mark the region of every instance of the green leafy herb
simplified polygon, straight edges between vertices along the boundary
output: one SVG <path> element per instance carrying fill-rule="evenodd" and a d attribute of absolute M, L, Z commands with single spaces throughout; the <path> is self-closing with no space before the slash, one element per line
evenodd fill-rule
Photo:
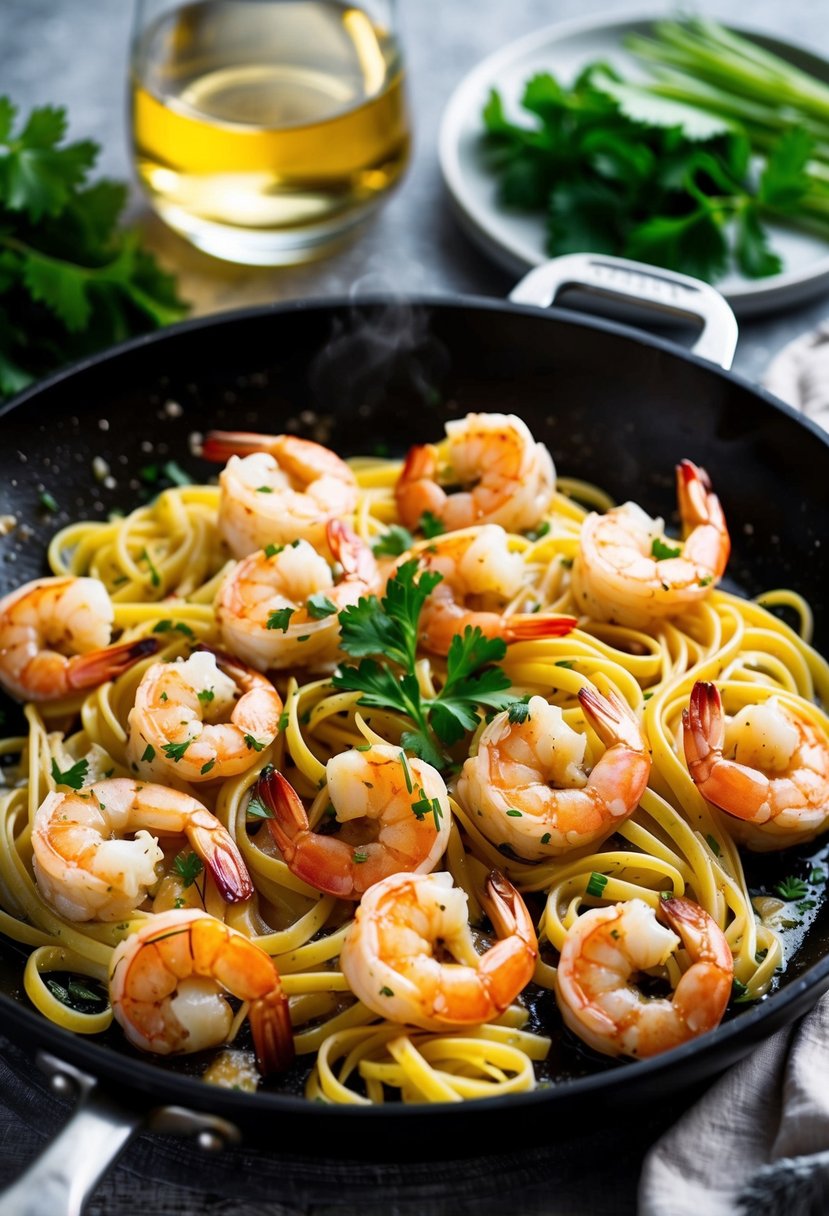
<path fill-rule="evenodd" d="M 215 698 L 215 693 L 213 689 L 206 688 L 197 692 L 197 698 L 201 704 L 206 704 L 212 702 Z"/>
<path fill-rule="evenodd" d="M 176 631 L 181 633 L 188 638 L 195 638 L 194 630 L 185 622 L 175 622 L 168 618 L 165 618 L 157 623 L 153 628 L 153 633 L 162 633 Z"/>
<path fill-rule="evenodd" d="M 523 817 L 523 813 L 521 811 L 514 808 L 508 808 L 505 814 L 509 817 Z"/>
<path fill-rule="evenodd" d="M 387 556 L 400 556 L 412 547 L 414 539 L 411 533 L 404 527 L 395 524 L 389 526 L 388 530 L 374 542 L 372 548 L 374 555 L 378 557 Z"/>
<path fill-rule="evenodd" d="M 294 609 L 287 607 L 271 611 L 266 624 L 266 629 L 278 629 L 287 634 L 287 632 L 291 618 L 294 613 Z"/>
<path fill-rule="evenodd" d="M 151 585 L 156 588 L 161 585 L 161 578 L 159 573 L 153 562 L 149 553 L 145 547 L 141 554 L 141 558 L 146 561 L 150 575 Z"/>
<path fill-rule="evenodd" d="M 426 511 L 422 515 L 419 522 L 419 529 L 428 540 L 442 534 L 446 531 L 444 523 L 439 519 L 430 511 Z"/>
<path fill-rule="evenodd" d="M 775 886 L 774 890 L 784 901 L 794 901 L 802 899 L 807 895 L 807 885 L 805 881 L 799 878 L 792 876 L 788 876 Z"/>
<path fill-rule="evenodd" d="M 209 773 L 214 767 L 216 762 L 215 758 L 212 758 L 204 763 L 200 770 L 200 775 L 205 775 Z"/>
<path fill-rule="evenodd" d="M 770 246 L 766 225 L 769 218 L 829 233 L 829 89 L 825 83 L 711 21 L 700 20 L 656 23 L 651 37 L 633 35 L 626 40 L 628 50 L 654 73 L 651 82 L 629 82 L 607 63 L 589 63 L 569 89 L 544 72 L 527 81 L 521 103 L 530 121 L 518 124 L 508 119 L 500 95 L 493 90 L 484 108 L 485 150 L 502 206 L 546 216 L 548 253 L 588 251 L 633 257 L 713 280 L 735 265 L 747 277 L 767 276 L 781 270 L 781 260 Z"/>
<path fill-rule="evenodd" d="M 507 645 L 500 639 L 486 639 L 480 629 L 467 627 L 462 635 L 453 637 L 447 657 L 445 681 L 434 698 L 423 697 L 416 673 L 418 622 L 425 600 L 443 578 L 438 572 L 420 570 L 416 559 L 403 563 L 387 584 L 386 595 L 379 601 L 376 596 L 365 597 L 340 612 L 341 646 L 347 654 L 362 659 L 358 665 L 344 664 L 332 678 L 333 687 L 362 693 L 359 704 L 398 712 L 412 721 L 415 729 L 403 732 L 401 746 L 439 769 L 448 764 L 442 746 L 451 746 L 479 724 L 479 708 L 506 709 L 518 699 L 507 692 L 510 682 L 504 671 L 492 665 L 504 657 Z"/>
<path fill-rule="evenodd" d="M 175 293 L 173 279 L 161 272 L 153 257 L 140 247 L 138 233 L 117 228 L 127 197 L 126 186 L 103 179 L 89 185 L 87 178 L 98 156 L 99 146 L 87 140 L 65 144 L 67 117 L 64 109 L 46 106 L 33 110 L 23 122 L 8 97 L 0 97 L 0 395 L 15 393 L 50 370 L 113 343 L 181 318 L 186 309 Z"/>
<path fill-rule="evenodd" d="M 154 760 L 156 752 L 152 745 L 148 743 L 141 757 L 142 762 L 151 762 Z"/>
<path fill-rule="evenodd" d="M 307 611 L 309 616 L 313 619 L 323 619 L 337 612 L 336 605 L 327 597 L 321 591 L 310 596 L 307 601 Z"/>
<path fill-rule="evenodd" d="M 248 749 L 258 752 L 262 751 L 266 744 L 258 740 L 252 734 L 244 734 L 244 741 Z"/>
<path fill-rule="evenodd" d="M 521 724 L 530 720 L 530 714 L 528 701 L 523 699 L 514 701 L 508 708 L 508 719 L 511 724 Z"/>
<path fill-rule="evenodd" d="M 177 854 L 173 864 L 173 871 L 182 879 L 182 885 L 185 889 L 194 884 L 204 868 L 202 861 L 195 852 Z"/>
<path fill-rule="evenodd" d="M 550 522 L 545 520 L 540 523 L 537 528 L 526 532 L 526 538 L 532 542 L 537 541 L 548 535 L 551 530 L 551 526 Z"/>
<path fill-rule="evenodd" d="M 379 994 L 388 997 L 394 996 L 394 992 L 389 986 L 383 985 L 379 990 Z"/>
<path fill-rule="evenodd" d="M 39 496 L 39 501 L 44 510 L 54 513 L 58 510 L 58 503 L 51 493 L 47 491 L 42 491 Z"/>
<path fill-rule="evenodd" d="M 352 855 L 353 861 L 358 864 L 366 862 L 368 859 L 368 854 L 360 851 L 355 851 Z"/>
<path fill-rule="evenodd" d="M 658 538 L 653 539 L 651 549 L 651 555 L 657 560 L 663 560 L 679 557 L 682 551 L 681 546 L 676 546 L 665 542 Z"/>
<path fill-rule="evenodd" d="M 255 818 L 264 819 L 270 819 L 275 817 L 270 809 L 261 799 L 254 795 L 250 798 L 246 809 L 247 814 Z"/>
<path fill-rule="evenodd" d="M 106 1002 L 102 994 L 94 991 L 87 985 L 74 978 L 69 979 L 68 983 L 64 985 L 52 977 L 46 977 L 45 984 L 55 998 L 66 1006 L 77 1011 L 86 1012 L 89 1004 L 101 1006 Z"/>
<path fill-rule="evenodd" d="M 181 760 L 190 745 L 193 741 L 191 738 L 178 743 L 170 743 L 163 745 L 162 749 L 167 757 L 177 763 Z"/>
<path fill-rule="evenodd" d="M 721 856 L 721 847 L 718 841 L 711 834 L 706 835 L 706 840 L 715 856 Z"/>
<path fill-rule="evenodd" d="M 551 832 L 545 832 L 540 839 L 541 844 L 545 845 L 550 842 L 551 836 Z"/>
<path fill-rule="evenodd" d="M 65 786 L 77 790 L 82 788 L 89 769 L 89 762 L 85 759 L 81 759 L 64 772 L 60 770 L 54 758 L 51 759 L 51 774 L 56 784 Z"/>
<path fill-rule="evenodd" d="M 601 897 L 608 881 L 608 877 L 602 873 L 592 872 L 584 892 L 588 895 L 596 897 Z"/>

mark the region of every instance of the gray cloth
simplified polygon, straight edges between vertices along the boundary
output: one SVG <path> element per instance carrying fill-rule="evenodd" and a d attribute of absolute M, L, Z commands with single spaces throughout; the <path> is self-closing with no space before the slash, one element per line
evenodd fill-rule
<path fill-rule="evenodd" d="M 639 1216 L 824 1216 L 829 1210 L 829 997 L 825 997 L 798 1025 L 779 1031 L 722 1078 L 656 1144 L 645 1159 L 639 1190 Z"/>
<path fill-rule="evenodd" d="M 829 321 L 824 321 L 817 329 L 802 336 L 787 345 L 771 363 L 764 377 L 764 385 L 776 395 L 822 427 L 829 430 Z"/>

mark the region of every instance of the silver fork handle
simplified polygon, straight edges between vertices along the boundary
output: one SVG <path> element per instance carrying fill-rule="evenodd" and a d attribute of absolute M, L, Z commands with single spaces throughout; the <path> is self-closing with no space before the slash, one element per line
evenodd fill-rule
<path fill-rule="evenodd" d="M 713 287 L 689 276 L 616 257 L 579 253 L 556 258 L 529 272 L 509 294 L 510 302 L 549 308 L 565 288 L 577 287 L 602 298 L 619 302 L 633 303 L 657 316 L 700 321 L 702 329 L 692 349 L 693 353 L 727 370 L 731 367 L 738 338 L 737 321 L 728 303 Z"/>
<path fill-rule="evenodd" d="M 42 1052 L 37 1062 L 50 1076 L 52 1087 L 61 1097 L 77 1096 L 77 1105 L 64 1127 L 17 1181 L 0 1195 L 0 1216 L 79 1216 L 99 1181 L 116 1160 L 134 1134 L 142 1129 L 194 1136 L 201 1147 L 208 1150 L 220 1149 L 225 1143 L 239 1139 L 238 1129 L 224 1120 L 175 1107 L 165 1107 L 148 1112 L 123 1105 L 98 1086 L 95 1078 Z"/>

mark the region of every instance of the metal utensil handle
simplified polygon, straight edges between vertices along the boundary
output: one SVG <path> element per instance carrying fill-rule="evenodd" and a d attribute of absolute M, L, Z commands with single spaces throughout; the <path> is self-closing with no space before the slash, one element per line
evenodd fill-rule
<path fill-rule="evenodd" d="M 239 1139 L 237 1128 L 223 1120 L 174 1107 L 166 1107 L 149 1112 L 121 1104 L 98 1086 L 95 1078 L 42 1052 L 37 1061 L 50 1076 L 53 1089 L 63 1097 L 78 1096 L 77 1104 L 66 1124 L 17 1181 L 0 1195 L 0 1216 L 79 1216 L 99 1181 L 118 1157 L 134 1134 L 143 1128 L 174 1134 L 195 1135 L 200 1146 L 208 1150 L 222 1148 L 227 1141 Z"/>
<path fill-rule="evenodd" d="M 737 321 L 728 303 L 712 286 L 686 275 L 620 258 L 602 255 L 572 254 L 554 259 L 531 271 L 518 283 L 508 297 L 512 302 L 544 308 L 550 307 L 564 288 L 577 287 L 611 300 L 633 302 L 656 315 L 701 321 L 702 330 L 692 349 L 693 353 L 727 370 L 731 366 L 738 338 Z"/>

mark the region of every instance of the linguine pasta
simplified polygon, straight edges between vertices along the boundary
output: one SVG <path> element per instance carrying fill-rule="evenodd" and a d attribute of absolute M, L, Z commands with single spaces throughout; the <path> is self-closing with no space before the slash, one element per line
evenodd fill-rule
<path fill-rule="evenodd" d="M 132 775 L 127 749 L 127 721 L 138 683 L 152 660 L 139 663 L 115 681 L 65 701 L 26 705 L 27 734 L 0 741 L 9 783 L 0 797 L 0 931 L 32 950 L 23 976 L 28 997 L 44 1016 L 76 1033 L 95 1034 L 108 1028 L 111 1011 L 82 1012 L 58 998 L 48 976 L 67 973 L 104 983 L 112 949 L 154 911 L 199 906 L 251 937 L 274 959 L 290 1002 L 297 1054 L 307 1065 L 306 1095 L 326 1102 L 457 1101 L 531 1089 L 550 1045 L 519 1000 L 491 1024 L 454 1031 L 419 1032 L 383 1020 L 353 997 L 337 962 L 355 905 L 320 893 L 290 871 L 263 825 L 247 811 L 251 788 L 267 763 L 283 771 L 309 807 L 310 826 L 318 826 L 326 810 L 325 765 L 330 756 L 367 741 L 397 743 L 410 724 L 393 711 L 360 706 L 360 693 L 335 690 L 326 673 L 287 671 L 274 679 L 285 703 L 280 732 L 244 775 L 200 785 L 194 792 L 232 834 L 252 877 L 256 895 L 245 904 L 226 904 L 208 874 L 188 883 L 175 866 L 182 842 L 165 842 L 164 874 L 151 901 L 123 922 L 76 924 L 62 918 L 43 900 L 33 876 L 31 834 L 35 811 L 55 784 L 54 776 L 85 756 L 91 778 Z M 643 630 L 587 620 L 570 635 L 511 643 L 502 664 L 517 696 L 539 695 L 561 707 L 566 724 L 585 731 L 577 693 L 588 683 L 619 693 L 640 714 L 653 759 L 649 785 L 638 809 L 603 843 L 530 864 L 492 845 L 456 798 L 451 799 L 453 821 L 444 867 L 467 893 L 472 924 L 483 919 L 478 895 L 491 868 L 499 867 L 538 911 L 541 951 L 533 981 L 543 990 L 554 987 L 557 954 L 581 907 L 636 897 L 657 908 L 662 892 L 691 897 L 720 925 L 735 956 L 735 975 L 749 1000 L 763 996 L 784 960 L 780 937 L 755 911 L 726 817 L 697 791 L 677 744 L 682 714 L 695 680 L 715 680 L 732 707 L 776 695 L 829 731 L 821 704 L 829 703 L 829 666 L 809 645 L 810 619 L 807 605 L 792 592 L 776 591 L 754 602 L 715 589 L 692 611 Z M 127 642 L 153 633 L 163 642 L 159 658 L 187 656 L 194 641 L 217 642 L 212 602 L 230 562 L 217 530 L 219 489 L 212 486 L 173 487 L 123 518 L 73 524 L 55 535 L 47 556 L 54 575 L 92 575 L 106 584 L 115 609 L 115 625 Z M 546 521 L 530 535 L 510 535 L 510 549 L 523 558 L 523 585 L 506 612 L 576 612 L 569 577 L 587 507 L 602 511 L 611 505 L 600 489 L 560 478 Z M 351 462 L 360 491 L 352 526 L 370 544 L 397 520 L 394 492 L 400 463 L 361 458 Z M 442 684 L 446 660 L 422 653 L 416 675 L 425 694 Z M 799 634 L 769 610 L 784 606 L 801 620 Z M 586 759 L 595 762 L 602 750 L 591 735 Z M 671 958 L 668 977 L 675 983 L 680 972 Z M 252 1085 L 231 1071 L 229 1083 Z M 473 754 L 480 729 L 468 742 Z"/>

